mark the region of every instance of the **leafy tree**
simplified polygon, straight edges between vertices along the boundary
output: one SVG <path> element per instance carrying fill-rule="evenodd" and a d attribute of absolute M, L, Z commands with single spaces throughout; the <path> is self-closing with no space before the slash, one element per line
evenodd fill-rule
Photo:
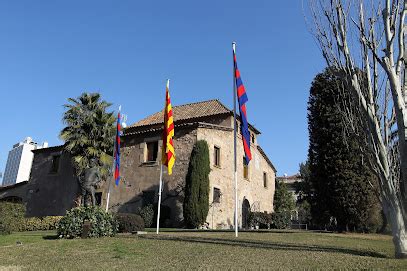
<path fill-rule="evenodd" d="M 197 141 L 197 142 L 192 151 L 187 174 L 186 179 L 185 192 L 185 196 L 183 208 L 183 212 L 186 226 L 189 227 L 196 228 L 204 223 L 206 220 L 209 208 L 209 175 L 210 171 L 209 150 L 207 142 L 203 140 Z"/>
<path fill-rule="evenodd" d="M 115 128 L 114 124 L 115 118 L 112 112 L 107 112 L 107 109 L 111 104 L 101 99 L 100 93 L 84 93 L 76 99 L 72 98 L 67 99 L 71 103 L 63 105 L 66 110 L 63 116 L 63 121 L 67 126 L 60 132 L 60 137 L 65 143 L 65 150 L 71 154 L 78 177 L 82 175 L 85 169 L 89 168 L 93 159 L 98 161 L 102 175 L 107 175 L 111 166 L 114 142 Z"/>
<path fill-rule="evenodd" d="M 407 104 L 405 99 L 407 92 L 405 76 L 406 72 L 406 62 L 405 41 L 406 25 L 405 18 L 407 14 L 407 0 L 368 1 L 322 0 L 309 0 L 311 24 L 310 30 L 314 35 L 328 66 L 341 71 L 345 74 L 351 87 L 344 89 L 347 94 L 352 96 L 357 103 L 348 103 L 345 107 L 345 112 L 356 111 L 358 118 L 348 118 L 350 128 L 358 134 L 358 138 L 370 147 L 365 151 L 366 157 L 379 180 L 379 184 L 382 208 L 392 230 L 396 258 L 407 258 L 407 135 Z M 357 129 L 361 119 L 366 125 L 361 129 Z"/>
<path fill-rule="evenodd" d="M 274 212 L 271 217 L 272 223 L 272 228 L 284 229 L 289 227 L 291 220 L 291 213 L 295 208 L 295 204 L 294 199 L 292 194 L 288 191 L 287 186 L 284 182 L 276 180 L 276 188 L 274 196 Z"/>
<path fill-rule="evenodd" d="M 337 223 L 337 229 L 341 231 L 348 230 L 369 231 L 373 227 L 369 221 L 374 221 L 371 216 L 380 216 L 380 211 L 377 207 L 378 199 L 374 192 L 377 188 L 377 179 L 364 160 L 361 151 L 368 146 L 361 146 L 355 135 L 345 133 L 346 125 L 342 116 L 343 104 L 337 101 L 351 101 L 350 97 L 340 90 L 344 85 L 342 75 L 334 70 L 328 69 L 316 76 L 311 86 L 308 107 L 308 120 L 310 141 L 309 152 L 309 172 L 304 168 L 302 169 L 309 179 L 306 179 L 304 190 L 311 206 L 311 210 L 314 223 L 322 227 L 335 218 Z M 372 184 L 376 184 L 373 188 Z"/>
<path fill-rule="evenodd" d="M 290 212 L 294 210 L 295 208 L 295 202 L 292 194 L 288 191 L 287 186 L 284 182 L 276 180 L 276 187 L 274 197 L 274 211 L 277 212 L 281 212 L 286 211 Z"/>

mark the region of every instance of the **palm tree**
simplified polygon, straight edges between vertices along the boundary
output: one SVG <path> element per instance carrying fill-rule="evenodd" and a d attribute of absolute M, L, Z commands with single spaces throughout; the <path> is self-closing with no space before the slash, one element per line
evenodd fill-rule
<path fill-rule="evenodd" d="M 77 177 L 81 180 L 85 169 L 90 168 L 93 161 L 97 161 L 101 172 L 101 175 L 107 177 L 112 163 L 112 156 L 114 144 L 115 126 L 114 127 L 115 119 L 113 112 L 106 112 L 107 108 L 112 105 L 101 98 L 99 93 L 84 93 L 77 98 L 68 98 L 69 104 L 65 104 L 66 111 L 63 116 L 63 121 L 66 126 L 60 133 L 60 137 L 65 143 L 65 150 L 71 154 Z"/>

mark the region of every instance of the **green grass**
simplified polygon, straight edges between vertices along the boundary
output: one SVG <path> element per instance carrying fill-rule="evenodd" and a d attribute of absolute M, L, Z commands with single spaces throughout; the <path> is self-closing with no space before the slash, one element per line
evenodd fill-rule
<path fill-rule="evenodd" d="M 0 269 L 83 270 L 109 270 L 114 269 L 125 270 L 164 269 L 228 269 L 233 267 L 239 269 L 371 269 L 390 269 L 407 270 L 407 260 L 400 260 L 394 259 L 394 250 L 390 236 L 382 235 L 344 234 L 318 233 L 298 231 L 241 232 L 238 238 L 234 238 L 234 232 L 178 231 L 168 229 L 157 236 L 151 232 L 141 236 L 127 235 L 110 238 L 61 240 L 57 239 L 54 232 L 40 232 L 18 233 L 7 236 L 0 236 Z M 17 245 L 17 240 L 23 244 Z"/>

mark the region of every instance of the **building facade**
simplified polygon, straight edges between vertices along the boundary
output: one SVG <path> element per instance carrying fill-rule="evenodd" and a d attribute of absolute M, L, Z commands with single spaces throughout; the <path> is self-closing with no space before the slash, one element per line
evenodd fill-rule
<path fill-rule="evenodd" d="M 210 192 L 209 197 L 210 207 L 207 219 L 210 228 L 231 228 L 234 223 L 235 198 L 233 172 L 234 165 L 233 138 L 233 112 L 216 100 L 202 102 L 173 107 L 175 128 L 174 144 L 176 159 L 172 175 L 163 174 L 163 185 L 162 205 L 167 206 L 170 213 L 164 214 L 163 225 L 181 226 L 183 222 L 183 205 L 185 181 L 188 169 L 190 156 L 195 143 L 199 140 L 204 140 L 208 143 L 209 149 L 211 170 L 209 178 L 210 182 Z M 119 212 L 134 212 L 145 204 L 157 202 L 159 181 L 162 140 L 162 112 L 158 112 L 128 127 L 122 137 L 121 160 L 121 184 L 112 190 L 109 209 Z M 256 141 L 260 132 L 250 125 L 251 139 L 251 149 L 253 160 L 246 166 L 244 162 L 244 153 L 240 133 L 238 134 L 237 159 L 239 222 L 240 227 L 247 227 L 247 217 L 249 210 L 265 212 L 272 212 L 276 171 L 273 165 Z"/>
<path fill-rule="evenodd" d="M 37 143 L 33 142 L 31 138 L 27 137 L 23 142 L 18 143 L 14 145 L 12 150 L 9 151 L 8 157 L 2 183 L 3 186 L 7 186 L 29 180 L 34 153 L 33 155 L 32 151 L 38 148 L 47 147 L 47 143 L 44 143 L 44 145 L 38 145 Z"/>
<path fill-rule="evenodd" d="M 211 169 L 210 175 L 209 212 L 206 220 L 211 228 L 231 228 L 234 224 L 235 196 L 233 173 L 234 164 L 233 139 L 233 112 L 216 100 L 201 102 L 173 107 L 175 130 L 174 143 L 176 159 L 172 175 L 163 174 L 163 184 L 161 223 L 164 226 L 178 227 L 183 226 L 183 207 L 185 182 L 192 150 L 197 140 L 204 140 L 208 143 Z M 121 162 L 120 166 L 121 178 L 119 185 L 115 186 L 113 182 L 110 197 L 109 210 L 113 212 L 128 213 L 136 213 L 139 209 L 149 204 L 157 205 L 159 184 L 163 121 L 162 112 L 158 112 L 126 128 L 121 138 Z M 26 203 L 28 216 L 64 215 L 66 211 L 77 205 L 80 188 L 71 163 L 71 156 L 63 150 L 63 146 L 52 147 L 34 150 L 34 159 L 30 179 L 26 186 L 26 192 L 22 201 Z M 247 166 L 244 162 L 244 153 L 240 133 L 238 133 L 237 144 L 238 210 L 239 227 L 248 227 L 247 218 L 249 211 L 266 212 L 273 212 L 273 201 L 275 186 L 276 169 L 258 143 L 259 130 L 249 124 L 251 136 L 251 150 L 253 159 Z M 105 208 L 109 181 L 103 183 L 96 191 L 97 201 Z M 12 191 L 7 191 L 7 197 L 13 197 Z"/>

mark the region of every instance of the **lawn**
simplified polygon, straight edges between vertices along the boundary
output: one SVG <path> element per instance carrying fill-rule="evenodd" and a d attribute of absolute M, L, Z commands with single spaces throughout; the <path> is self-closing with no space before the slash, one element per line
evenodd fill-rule
<path fill-rule="evenodd" d="M 119 236 L 112 238 L 63 240 L 55 239 L 55 232 L 35 232 L 17 233 L 7 236 L 0 236 L 0 270 L 38 269 L 45 270 L 97 270 L 116 269 L 120 270 L 153 269 L 221 269 L 233 267 L 239 269 L 330 269 L 334 268 L 349 269 L 392 269 L 407 270 L 407 260 L 400 260 L 394 259 L 394 250 L 390 236 L 382 235 L 342 234 L 320 233 L 300 231 L 242 232 L 235 238 L 233 232 L 210 232 L 166 231 L 157 235 L 151 232 L 147 234 L 137 236 L 133 235 Z"/>

